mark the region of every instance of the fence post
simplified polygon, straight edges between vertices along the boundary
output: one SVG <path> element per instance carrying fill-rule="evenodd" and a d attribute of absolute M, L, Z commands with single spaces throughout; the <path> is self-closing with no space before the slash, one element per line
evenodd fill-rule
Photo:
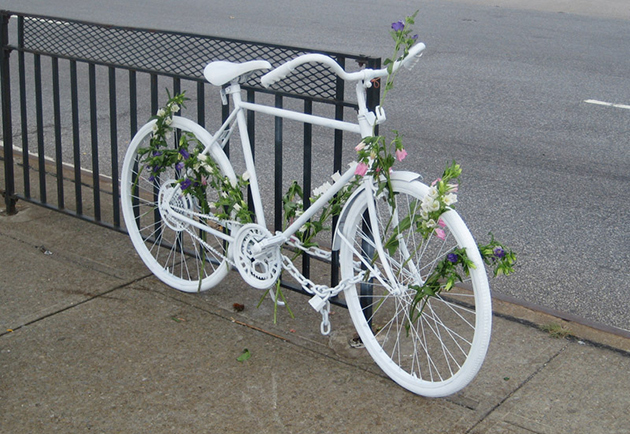
<path fill-rule="evenodd" d="M 12 134 L 11 103 L 9 66 L 10 47 L 9 49 L 8 25 L 10 17 L 9 13 L 5 11 L 1 11 L 0 24 L 0 41 L 2 52 L 0 63 L 0 71 L 2 110 L 2 119 L 4 151 L 5 188 L 3 193 L 6 207 L 6 214 L 13 215 L 17 213 L 16 203 L 14 170 Z"/>

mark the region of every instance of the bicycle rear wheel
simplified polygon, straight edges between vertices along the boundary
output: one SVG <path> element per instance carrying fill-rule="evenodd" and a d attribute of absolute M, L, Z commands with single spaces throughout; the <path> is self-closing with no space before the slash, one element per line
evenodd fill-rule
<path fill-rule="evenodd" d="M 176 218 L 168 211 L 169 207 L 175 208 L 186 217 L 224 232 L 228 232 L 219 221 L 205 219 L 195 214 L 201 212 L 198 201 L 191 196 L 182 194 L 181 186 L 177 181 L 181 176 L 174 167 L 168 168 L 157 176 L 151 176 L 151 170 L 144 165 L 139 150 L 148 147 L 155 120 L 142 127 L 134 137 L 125 156 L 121 177 L 121 203 L 125 224 L 133 244 L 144 263 L 163 282 L 176 289 L 186 292 L 204 291 L 214 286 L 222 280 L 229 270 L 227 255 L 228 243 L 223 239 L 201 230 Z M 210 143 L 211 137 L 202 127 L 190 120 L 175 116 L 171 125 L 176 139 L 183 132 L 193 133 L 198 140 L 206 146 Z M 234 170 L 221 150 L 210 153 L 224 176 L 235 179 Z M 209 203 L 215 202 L 218 194 L 208 186 L 206 191 Z"/>
<path fill-rule="evenodd" d="M 479 370 L 485 357 L 491 333 L 491 298 L 485 269 L 475 242 L 461 218 L 453 210 L 442 215 L 446 236 L 444 240 L 432 235 L 426 240 L 415 229 L 417 203 L 427 194 L 428 188 L 425 184 L 393 179 L 398 223 L 409 217 L 411 225 L 399 235 L 400 246 L 395 252 L 386 252 L 384 259 L 377 254 L 368 216 L 366 192 L 360 194 L 351 204 L 341 231 L 340 262 L 343 279 L 351 279 L 363 270 L 369 271 L 363 281 L 346 289 L 345 296 L 349 311 L 361 340 L 375 361 L 387 375 L 400 385 L 414 393 L 430 397 L 447 396 L 460 390 L 472 380 Z M 418 291 L 411 286 L 420 287 L 438 263 L 455 248 L 466 248 L 467 256 L 476 264 L 467 281 L 449 291 L 425 298 L 414 304 L 414 298 Z M 389 240 L 393 233 L 392 210 L 383 196 L 375 199 L 380 240 Z M 386 273 L 385 264 L 389 264 L 393 273 Z"/>

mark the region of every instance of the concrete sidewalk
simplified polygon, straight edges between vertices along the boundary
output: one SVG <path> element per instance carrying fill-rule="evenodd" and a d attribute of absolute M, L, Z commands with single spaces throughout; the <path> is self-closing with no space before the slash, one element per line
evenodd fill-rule
<path fill-rule="evenodd" d="M 126 236 L 22 201 L 17 216 L 0 215 L 0 433 L 413 433 L 630 433 L 630 340 L 573 324 L 566 325 L 578 338 L 553 338 L 530 323 L 554 323 L 558 320 L 521 307 L 496 301 L 493 338 L 487 359 L 477 379 L 457 395 L 442 399 L 428 399 L 406 392 L 381 373 L 364 350 L 350 348 L 347 343 L 354 331 L 346 310 L 333 307 L 332 336 L 319 335 L 319 317 L 299 294 L 288 294 L 296 320 L 281 309 L 277 325 L 272 324 L 273 306 L 269 300 L 256 310 L 261 293 L 247 288 L 235 272 L 219 287 L 202 294 L 182 294 L 159 283 L 143 265 Z M 252 357 L 242 363 L 236 359 L 247 347 Z M 233 303 L 245 304 L 244 312 L 234 312 Z"/>

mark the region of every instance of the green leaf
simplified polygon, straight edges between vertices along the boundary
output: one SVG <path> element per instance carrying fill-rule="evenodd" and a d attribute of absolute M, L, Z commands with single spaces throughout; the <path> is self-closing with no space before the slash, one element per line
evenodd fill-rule
<path fill-rule="evenodd" d="M 242 353 L 237 359 L 237 361 L 242 362 L 246 361 L 247 360 L 251 357 L 251 355 L 250 351 L 246 348 L 245 348 Z"/>

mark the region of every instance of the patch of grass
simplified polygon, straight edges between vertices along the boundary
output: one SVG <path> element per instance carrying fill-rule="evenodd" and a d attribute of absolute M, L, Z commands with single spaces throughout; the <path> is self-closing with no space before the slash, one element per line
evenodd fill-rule
<path fill-rule="evenodd" d="M 556 323 L 551 323 L 545 324 L 539 326 L 540 330 L 548 333 L 552 337 L 557 339 L 561 339 L 574 336 L 573 335 L 570 329 L 569 329 L 563 325 Z"/>

